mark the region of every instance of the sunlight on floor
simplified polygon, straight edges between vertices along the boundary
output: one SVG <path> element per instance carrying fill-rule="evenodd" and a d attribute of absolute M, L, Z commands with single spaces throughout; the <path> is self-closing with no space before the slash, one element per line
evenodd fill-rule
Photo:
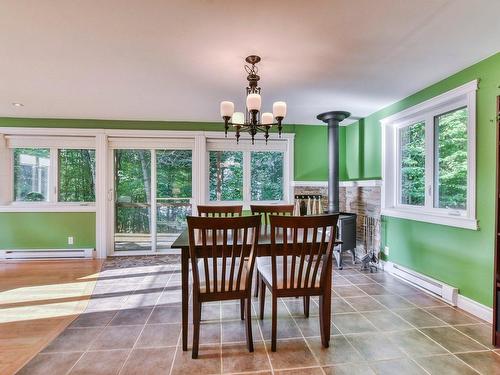
<path fill-rule="evenodd" d="M 0 274 L 2 281 L 0 288 L 0 374 L 13 374 L 28 361 L 56 336 L 80 314 L 85 310 L 98 278 L 102 262 L 93 260 L 85 261 L 53 261 L 7 262 L 0 264 Z"/>

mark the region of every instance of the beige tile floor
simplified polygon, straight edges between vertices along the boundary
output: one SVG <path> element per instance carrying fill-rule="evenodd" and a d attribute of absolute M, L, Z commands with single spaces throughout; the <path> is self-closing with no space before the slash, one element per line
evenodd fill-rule
<path fill-rule="evenodd" d="M 266 305 L 266 319 L 258 321 L 254 304 L 254 330 L 255 352 L 246 351 L 244 327 L 239 318 L 239 304 L 230 302 L 204 305 L 202 315 L 200 359 L 191 360 L 191 351 L 183 352 L 180 346 L 180 273 L 178 263 L 148 261 L 147 265 L 129 258 L 115 260 L 103 269 L 87 310 L 27 365 L 19 374 L 191 374 L 251 373 L 270 374 L 433 374 L 500 374 L 500 357 L 490 345 L 491 326 L 420 291 L 382 272 L 370 274 L 358 271 L 357 267 L 334 272 L 332 311 L 332 333 L 330 348 L 324 349 L 320 345 L 317 302 L 312 303 L 310 319 L 303 318 L 301 300 L 288 299 L 279 301 L 278 340 L 277 353 L 270 352 L 270 306 Z"/>

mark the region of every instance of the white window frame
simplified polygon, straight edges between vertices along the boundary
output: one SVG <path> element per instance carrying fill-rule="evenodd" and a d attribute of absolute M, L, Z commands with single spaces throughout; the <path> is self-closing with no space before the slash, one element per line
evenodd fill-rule
<path fill-rule="evenodd" d="M 207 144 L 212 140 L 221 140 L 228 145 L 236 145 L 236 140 L 231 132 L 226 139 L 223 132 L 202 131 L 102 129 L 66 128 L 1 127 L 0 127 L 0 212 L 96 212 L 96 248 L 97 258 L 104 258 L 112 252 L 112 228 L 108 227 L 111 220 L 109 207 L 113 199 L 113 188 L 109 181 L 111 160 L 109 149 L 114 147 L 116 141 L 121 139 L 130 146 L 134 143 L 136 148 L 149 148 L 152 143 L 154 148 L 166 148 L 165 139 L 169 138 L 178 145 L 185 141 L 194 141 L 193 158 L 193 214 L 197 214 L 195 208 L 197 204 L 207 204 L 206 195 L 208 178 L 207 167 Z M 18 147 L 33 147 L 37 144 L 41 147 L 70 148 L 69 143 L 73 142 L 73 148 L 86 148 L 79 141 L 91 142 L 92 148 L 96 148 L 96 203 L 91 205 L 87 204 L 81 205 L 68 203 L 46 204 L 42 202 L 18 202 L 13 205 L 12 198 L 13 177 L 11 144 L 13 139 L 26 142 L 25 146 Z M 280 139 L 273 133 L 270 142 L 281 142 L 286 149 L 284 178 L 285 182 L 285 196 L 289 202 L 293 198 L 294 162 L 294 133 L 284 133 Z M 265 150 L 270 150 L 259 136 L 253 149 L 257 149 L 260 145 Z M 248 134 L 243 134 L 240 140 L 247 142 L 249 138 Z M 149 144 L 142 143 L 146 140 Z"/>
<path fill-rule="evenodd" d="M 4 187 L 4 190 L 2 202 L 7 206 L 11 206 L 15 211 L 22 212 L 45 212 L 49 211 L 64 212 L 95 212 L 95 202 L 63 202 L 59 201 L 58 193 L 59 185 L 59 160 L 58 155 L 60 149 L 91 149 L 95 150 L 95 141 L 93 137 L 68 137 L 42 136 L 36 137 L 24 135 L 4 135 L 6 152 L 6 159 L 2 162 L 9 165 L 6 168 L 8 175 L 8 187 Z M 40 202 L 16 201 L 14 189 L 14 159 L 13 155 L 16 148 L 49 149 L 50 153 L 48 200 Z M 9 207 L 1 207 L 1 211 L 10 211 Z"/>
<path fill-rule="evenodd" d="M 194 210 L 196 206 L 195 175 L 195 141 L 191 139 L 145 138 L 108 137 L 108 177 L 107 186 L 109 186 L 108 195 L 108 210 L 109 214 L 108 223 L 108 231 L 110 234 L 108 244 L 108 255 L 115 255 L 119 254 L 128 255 L 153 254 L 160 254 L 163 252 L 157 250 L 157 217 L 156 213 L 157 203 L 157 183 L 156 152 L 159 150 L 182 150 L 191 151 L 192 159 L 192 192 L 189 200 Z M 115 194 L 114 167 L 114 152 L 119 149 L 131 150 L 136 149 L 150 151 L 151 153 L 150 179 L 151 191 L 151 200 L 150 205 L 151 209 L 150 224 L 151 231 L 150 235 L 151 241 L 151 250 L 137 251 L 116 251 L 114 242 L 115 226 Z"/>
<path fill-rule="evenodd" d="M 468 229 L 478 230 L 476 215 L 476 95 L 478 82 L 475 80 L 381 120 L 382 130 L 382 163 L 381 214 L 385 216 L 401 218 Z M 434 174 L 435 176 L 434 139 L 435 117 L 440 115 L 464 107 L 468 109 L 467 140 L 468 170 L 467 183 L 467 210 L 448 209 L 434 207 L 435 191 Z M 402 128 L 419 122 L 425 121 L 425 202 L 424 206 L 405 205 L 400 203 L 400 167 L 401 163 L 400 156 L 399 133 Z"/>
<path fill-rule="evenodd" d="M 288 133 L 282 140 L 269 140 L 267 144 L 258 140 L 252 146 L 250 138 L 243 135 L 238 144 L 231 138 L 213 138 L 207 140 L 207 147 L 206 168 L 209 172 L 209 151 L 236 151 L 243 152 L 243 200 L 239 200 L 211 201 L 209 187 L 209 173 L 207 173 L 207 177 L 205 196 L 207 204 L 220 205 L 227 205 L 242 204 L 245 210 L 250 208 L 250 205 L 257 204 L 289 204 L 293 195 L 292 190 L 292 177 L 293 173 L 291 168 L 293 168 L 293 142 L 287 142 L 290 138 Z M 256 201 L 251 199 L 251 152 L 266 152 L 264 151 L 279 152 L 283 153 L 283 200 L 264 200 Z"/>

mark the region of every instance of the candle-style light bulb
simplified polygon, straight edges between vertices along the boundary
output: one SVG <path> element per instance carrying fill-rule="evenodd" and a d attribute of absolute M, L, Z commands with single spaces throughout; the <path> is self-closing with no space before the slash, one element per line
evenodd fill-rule
<path fill-rule="evenodd" d="M 234 112 L 232 116 L 232 121 L 231 121 L 233 125 L 244 125 L 245 119 L 244 113 L 242 112 Z"/>
<path fill-rule="evenodd" d="M 261 96 L 260 94 L 252 93 L 247 96 L 246 103 L 248 110 L 251 111 L 253 110 L 260 111 L 261 107 Z"/>
<path fill-rule="evenodd" d="M 286 115 L 286 111 L 287 107 L 286 102 L 280 101 L 273 103 L 273 114 L 275 118 L 284 118 Z"/>
<path fill-rule="evenodd" d="M 222 101 L 220 104 L 220 113 L 222 118 L 226 117 L 230 117 L 233 115 L 234 111 L 234 103 L 229 101 Z"/>
<path fill-rule="evenodd" d="M 264 125 L 271 125 L 273 122 L 274 118 L 272 113 L 266 112 L 261 114 L 261 124 Z"/>

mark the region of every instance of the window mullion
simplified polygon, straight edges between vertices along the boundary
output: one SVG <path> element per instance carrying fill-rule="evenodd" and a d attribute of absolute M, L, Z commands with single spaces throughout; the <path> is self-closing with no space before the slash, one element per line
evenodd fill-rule
<path fill-rule="evenodd" d="M 58 155 L 58 148 L 50 148 L 50 156 L 49 179 L 49 203 L 58 203 L 58 188 L 59 190 L 58 181 L 59 174 Z"/>
<path fill-rule="evenodd" d="M 433 115 L 427 115 L 425 119 L 425 185 L 425 209 L 432 209 L 434 206 L 434 169 L 434 139 L 435 135 L 434 128 Z"/>
<path fill-rule="evenodd" d="M 152 252 L 157 252 L 157 172 L 156 153 L 156 149 L 151 149 L 151 158 L 150 169 L 151 167 L 150 176 L 150 190 L 151 197 L 150 204 L 150 215 L 151 213 L 150 222 L 150 237 L 152 242 L 151 245 Z"/>
<path fill-rule="evenodd" d="M 243 154 L 243 201 L 244 205 L 250 204 L 251 200 L 251 151 L 244 151 Z"/>

